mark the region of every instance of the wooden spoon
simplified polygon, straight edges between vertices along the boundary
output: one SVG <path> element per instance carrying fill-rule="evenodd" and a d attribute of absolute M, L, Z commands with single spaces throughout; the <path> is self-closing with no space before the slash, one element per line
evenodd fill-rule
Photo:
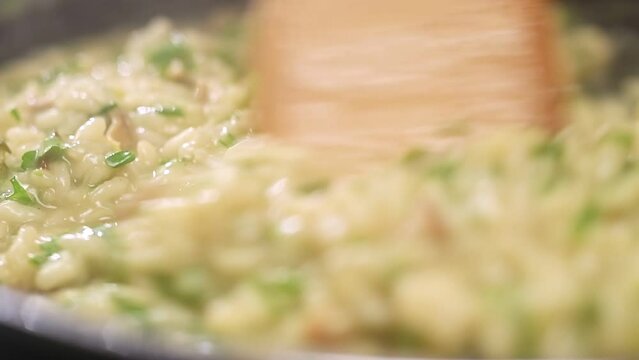
<path fill-rule="evenodd" d="M 561 125 L 558 111 L 560 78 L 557 65 L 551 5 L 545 0 L 262 0 L 254 3 L 257 27 L 254 59 L 259 78 L 257 113 L 263 130 L 288 142 L 335 150 L 341 153 L 373 155 L 397 153 L 415 145 L 441 146 L 505 126 L 526 126 L 532 124 L 555 130 Z"/>

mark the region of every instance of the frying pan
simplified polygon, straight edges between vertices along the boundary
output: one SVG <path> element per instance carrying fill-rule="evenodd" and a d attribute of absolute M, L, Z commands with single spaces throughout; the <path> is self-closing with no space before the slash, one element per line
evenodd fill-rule
<path fill-rule="evenodd" d="M 5 359 L 135 359 L 159 359 L 163 360 L 184 359 L 219 359 L 256 358 L 249 355 L 250 350 L 241 352 L 224 349 L 209 340 L 167 341 L 164 337 L 135 333 L 108 322 L 89 322 L 67 312 L 40 296 L 25 294 L 0 286 L 0 358 Z M 59 42 L 67 42 L 79 37 L 103 32 L 115 27 L 139 25 L 155 16 L 162 15 L 177 19 L 194 19 L 226 6 L 245 8 L 247 1 L 243 0 L 0 0 L 0 63 L 22 56 L 36 48 Z M 621 39 L 617 63 L 612 67 L 606 87 L 615 87 L 619 78 L 629 75 L 639 75 L 639 66 L 626 66 L 630 64 L 639 64 L 639 48 L 637 40 L 639 29 L 639 3 L 635 0 L 563 0 L 581 18 L 605 27 Z M 258 358 L 279 359 L 354 360 L 380 360 L 389 358 L 313 353 L 281 353 L 272 355 L 262 354 Z"/>

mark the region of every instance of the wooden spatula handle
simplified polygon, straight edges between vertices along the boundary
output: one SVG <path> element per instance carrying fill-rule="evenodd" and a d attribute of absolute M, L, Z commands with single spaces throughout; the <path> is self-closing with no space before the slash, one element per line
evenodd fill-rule
<path fill-rule="evenodd" d="M 550 128 L 558 127 L 558 69 L 555 57 L 553 28 L 548 0 L 265 0 L 257 3 L 258 25 L 256 63 L 260 76 L 258 111 L 264 130 L 291 142 L 329 146 L 344 146 L 372 150 L 391 151 L 411 145 L 438 142 L 445 137 L 445 129 L 460 123 L 473 129 L 490 129 L 502 126 L 535 124 Z"/>

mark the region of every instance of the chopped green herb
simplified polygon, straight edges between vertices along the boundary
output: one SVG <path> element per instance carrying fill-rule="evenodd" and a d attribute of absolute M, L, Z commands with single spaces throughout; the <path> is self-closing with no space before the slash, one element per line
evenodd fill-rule
<path fill-rule="evenodd" d="M 618 131 L 611 132 L 606 135 L 605 139 L 619 146 L 625 150 L 629 150 L 634 144 L 635 139 L 633 134 L 628 131 L 623 131 Z"/>
<path fill-rule="evenodd" d="M 2 197 L 3 200 L 9 200 L 17 202 L 24 205 L 34 205 L 35 201 L 32 196 L 19 181 L 15 175 L 10 180 L 12 187 L 12 192 L 8 193 L 5 193 Z"/>
<path fill-rule="evenodd" d="M 133 153 L 128 151 L 119 151 L 108 155 L 105 159 L 105 164 L 112 168 L 117 168 L 133 162 L 137 156 Z"/>
<path fill-rule="evenodd" d="M 587 332 L 597 327 L 601 320 L 601 310 L 599 306 L 595 297 L 589 297 L 578 307 L 577 318 L 577 325 L 581 331 Z"/>
<path fill-rule="evenodd" d="M 581 237 L 587 233 L 597 222 L 601 216 L 601 210 L 595 203 L 591 202 L 586 204 L 582 210 L 578 213 L 573 226 L 574 233 L 577 237 Z"/>
<path fill-rule="evenodd" d="M 402 163 L 407 164 L 413 164 L 422 160 L 426 157 L 427 154 L 425 150 L 419 148 L 416 148 L 409 150 L 403 157 L 401 161 Z"/>
<path fill-rule="evenodd" d="M 100 108 L 95 114 L 95 116 L 103 116 L 109 114 L 110 112 L 118 107 L 118 104 L 115 102 L 109 102 Z"/>
<path fill-rule="evenodd" d="M 459 164 L 453 161 L 445 161 L 434 165 L 430 167 L 427 171 L 427 175 L 437 178 L 443 181 L 449 181 L 454 177 L 457 172 L 459 168 Z"/>
<path fill-rule="evenodd" d="M 125 315 L 130 316 L 142 322 L 146 322 L 148 317 L 148 308 L 147 306 L 129 298 L 114 295 L 111 300 L 116 310 Z"/>
<path fill-rule="evenodd" d="M 52 136 L 44 140 L 39 149 L 25 152 L 22 156 L 21 161 L 22 159 L 21 166 L 22 170 L 29 170 L 41 167 L 47 162 L 56 160 L 62 157 L 66 151 L 66 147 L 62 140 L 55 135 Z"/>
<path fill-rule="evenodd" d="M 50 258 L 52 256 L 57 253 L 61 251 L 62 249 L 58 242 L 57 238 L 53 238 L 49 241 L 43 242 L 38 245 L 41 251 L 37 254 L 31 254 L 29 258 L 30 262 L 36 266 L 40 266 L 47 262 Z"/>
<path fill-rule="evenodd" d="M 238 57 L 234 49 L 227 46 L 223 46 L 225 47 L 221 47 L 215 51 L 215 56 L 220 60 L 226 65 L 230 67 L 231 69 L 235 70 L 239 62 Z"/>
<path fill-rule="evenodd" d="M 298 188 L 299 192 L 303 193 L 304 194 L 309 194 L 321 191 L 326 189 L 329 185 L 329 181 L 326 179 L 321 179 L 303 184 Z"/>
<path fill-rule="evenodd" d="M 172 42 L 154 50 L 154 51 L 149 54 L 147 60 L 159 70 L 163 74 L 165 74 L 172 62 L 177 61 L 181 62 L 187 69 L 192 69 L 194 66 L 194 59 L 191 50 L 182 42 Z"/>
<path fill-rule="evenodd" d="M 219 144 L 227 148 L 231 147 L 237 143 L 237 140 L 235 136 L 231 133 L 227 131 L 223 131 L 222 135 L 220 137 L 217 142 Z"/>
<path fill-rule="evenodd" d="M 38 166 L 38 152 L 35 150 L 31 150 L 33 151 L 28 151 L 23 154 L 21 160 L 22 158 L 21 166 L 22 170 L 36 169 Z"/>
<path fill-rule="evenodd" d="M 405 328 L 401 328 L 391 332 L 388 337 L 389 340 L 393 347 L 398 348 L 400 352 L 405 353 L 410 353 L 416 350 L 423 348 L 424 342 L 420 336 L 415 332 Z"/>
<path fill-rule="evenodd" d="M 184 116 L 184 112 L 181 108 L 174 106 L 159 106 L 155 108 L 157 113 L 164 116 L 169 117 L 180 117 Z"/>
<path fill-rule="evenodd" d="M 66 149 L 65 145 L 60 138 L 54 135 L 46 139 L 43 143 L 40 150 L 40 155 L 41 161 L 56 160 L 63 156 Z"/>
<path fill-rule="evenodd" d="M 302 294 L 303 286 L 302 278 L 296 274 L 290 273 L 283 273 L 272 276 L 268 276 L 257 279 L 256 285 L 273 311 L 279 314 L 284 312 L 297 304 Z"/>
<path fill-rule="evenodd" d="M 22 119 L 21 115 L 18 109 L 17 108 L 13 108 L 10 112 L 10 114 L 16 122 L 20 122 Z"/>
<path fill-rule="evenodd" d="M 540 158 L 546 158 L 551 159 L 557 161 L 563 157 L 564 149 L 562 144 L 555 140 L 550 140 L 542 143 L 534 147 L 532 151 L 533 156 Z"/>
<path fill-rule="evenodd" d="M 161 292 L 167 296 L 172 298 L 186 305 L 193 306 L 197 306 L 201 305 L 206 301 L 207 295 L 214 291 L 213 283 L 205 268 L 195 268 L 187 269 L 173 275 L 161 274 L 155 277 L 155 281 L 156 285 Z"/>

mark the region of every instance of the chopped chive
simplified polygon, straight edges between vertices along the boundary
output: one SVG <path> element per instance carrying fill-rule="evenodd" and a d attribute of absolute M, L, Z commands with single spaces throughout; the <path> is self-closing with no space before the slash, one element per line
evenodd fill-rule
<path fill-rule="evenodd" d="M 622 148 L 622 149 L 627 150 L 631 149 L 634 144 L 635 139 L 633 134 L 627 131 L 622 131 L 618 131 L 612 132 L 606 135 L 605 139 L 616 144 Z"/>
<path fill-rule="evenodd" d="M 549 140 L 535 146 L 532 151 L 533 156 L 540 158 L 548 158 L 556 161 L 560 160 L 563 156 L 564 150 L 563 145 L 555 140 Z"/>
<path fill-rule="evenodd" d="M 20 122 L 22 119 L 21 115 L 18 109 L 16 108 L 12 108 L 14 109 L 10 110 L 10 114 L 16 122 Z"/>
<path fill-rule="evenodd" d="M 127 151 L 119 151 L 106 156 L 105 161 L 106 165 L 112 168 L 117 168 L 125 165 L 135 160 L 136 156 L 134 153 Z"/>
<path fill-rule="evenodd" d="M 256 280 L 255 285 L 269 305 L 272 311 L 278 314 L 285 312 L 289 309 L 297 304 L 303 292 L 303 280 L 298 274 L 292 273 L 285 273 L 274 276 L 261 277 Z"/>
<path fill-rule="evenodd" d="M 318 192 L 327 189 L 329 185 L 329 181 L 326 179 L 319 179 L 314 181 L 303 184 L 298 188 L 298 191 L 304 194 L 310 194 Z"/>
<path fill-rule="evenodd" d="M 117 311 L 123 314 L 133 317 L 142 322 L 146 321 L 148 313 L 148 307 L 132 299 L 120 296 L 112 296 L 112 302 Z"/>
<path fill-rule="evenodd" d="M 15 175 L 10 180 L 12 187 L 12 192 L 2 195 L 3 200 L 9 200 L 17 202 L 24 205 L 34 205 L 35 201 L 34 199 L 20 182 Z"/>
<path fill-rule="evenodd" d="M 62 249 L 58 242 L 56 238 L 53 238 L 49 241 L 43 242 L 39 244 L 40 253 L 36 254 L 31 254 L 29 259 L 31 263 L 37 266 L 40 266 L 47 262 L 51 256 L 61 251 Z"/>
<path fill-rule="evenodd" d="M 448 181 L 452 179 L 459 170 L 459 164 L 453 161 L 445 161 L 434 165 L 427 170 L 427 175 L 431 177 L 437 178 L 443 181 Z"/>
<path fill-rule="evenodd" d="M 37 168 L 39 164 L 38 157 L 38 152 L 35 150 L 31 150 L 33 151 L 28 151 L 23 154 L 21 158 L 22 162 L 21 161 L 21 166 L 22 170 L 36 169 Z"/>
<path fill-rule="evenodd" d="M 237 143 L 237 140 L 235 136 L 231 133 L 227 131 L 223 131 L 223 132 L 219 139 L 217 140 L 218 144 L 219 144 L 227 148 L 231 147 Z"/>
<path fill-rule="evenodd" d="M 184 116 L 184 112 L 181 108 L 174 106 L 159 106 L 155 108 L 156 113 L 168 117 L 180 117 Z"/>
<path fill-rule="evenodd" d="M 406 152 L 404 156 L 402 158 L 401 162 L 405 164 L 413 164 L 422 160 L 426 157 L 427 154 L 426 151 L 420 148 L 415 148 Z"/>
<path fill-rule="evenodd" d="M 149 54 L 147 58 L 147 61 L 157 68 L 164 75 L 173 61 L 179 61 L 188 69 L 192 69 L 194 66 L 194 59 L 191 50 L 182 42 L 172 42 L 170 43 L 158 48 Z"/>
<path fill-rule="evenodd" d="M 112 101 L 102 106 L 95 114 L 97 116 L 102 116 L 106 115 L 118 107 L 118 104 L 116 102 Z"/>
<path fill-rule="evenodd" d="M 587 233 L 597 222 L 601 216 L 601 209 L 594 203 L 590 202 L 578 213 L 573 226 L 574 233 L 577 237 L 581 237 Z"/>

